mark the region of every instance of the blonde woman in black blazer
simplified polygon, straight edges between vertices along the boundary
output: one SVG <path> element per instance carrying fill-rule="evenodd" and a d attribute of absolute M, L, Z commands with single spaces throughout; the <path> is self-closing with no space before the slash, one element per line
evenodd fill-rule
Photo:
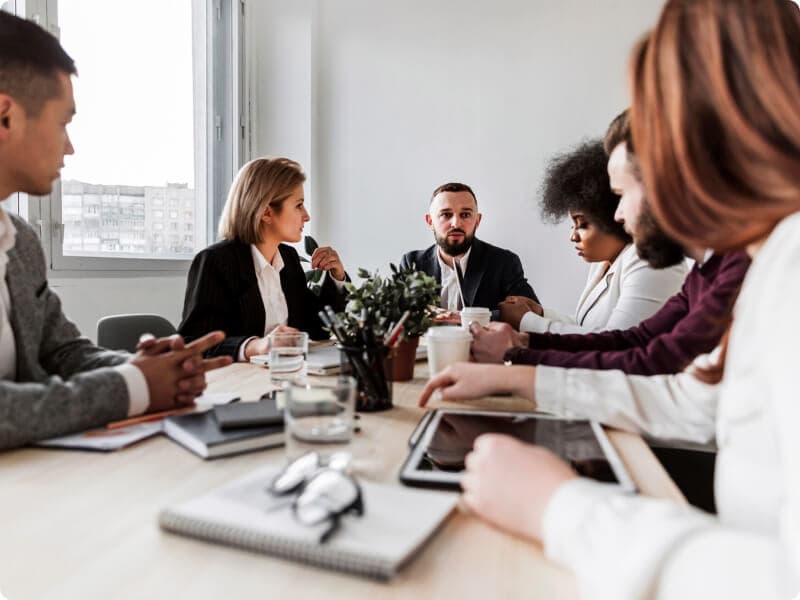
<path fill-rule="evenodd" d="M 221 218 L 219 228 L 220 241 L 201 251 L 193 261 L 188 276 L 180 333 L 189 339 L 217 329 L 225 331 L 227 336 L 223 343 L 209 351 L 208 355 L 229 355 L 243 361 L 268 351 L 267 336 L 274 331 L 305 330 L 313 340 L 328 337 L 316 313 L 327 303 L 341 311 L 344 305 L 344 283 L 348 276 L 336 251 L 329 247 L 319 247 L 311 256 L 311 267 L 328 271 L 319 297 L 307 289 L 304 271 L 296 250 L 285 243 L 298 243 L 303 237 L 303 225 L 311 219 L 304 206 L 303 187 L 305 177 L 299 164 L 286 158 L 259 158 L 248 163 L 240 171 L 231 187 Z"/>

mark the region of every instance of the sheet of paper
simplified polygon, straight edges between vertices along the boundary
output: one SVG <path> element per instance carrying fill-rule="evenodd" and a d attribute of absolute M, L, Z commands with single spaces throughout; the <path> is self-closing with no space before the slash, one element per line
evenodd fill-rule
<path fill-rule="evenodd" d="M 116 429 L 101 428 L 42 441 L 34 445 L 41 447 L 69 449 L 79 449 L 101 451 L 114 451 L 160 433 L 162 429 L 160 421 L 156 422 L 142 423 Z"/>
<path fill-rule="evenodd" d="M 217 405 L 230 403 L 235 400 L 240 398 L 239 394 L 231 392 L 206 392 L 199 396 L 195 400 L 196 405 L 201 408 L 208 408 Z"/>

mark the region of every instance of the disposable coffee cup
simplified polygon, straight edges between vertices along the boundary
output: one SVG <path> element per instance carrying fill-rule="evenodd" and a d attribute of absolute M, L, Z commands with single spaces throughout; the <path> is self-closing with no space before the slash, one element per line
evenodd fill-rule
<path fill-rule="evenodd" d="M 426 338 L 429 372 L 432 377 L 448 366 L 457 362 L 469 362 L 472 337 L 469 332 L 460 327 L 450 326 L 431 327 L 427 333 Z"/>
<path fill-rule="evenodd" d="M 490 309 L 483 307 L 466 307 L 461 310 L 461 324 L 462 328 L 468 331 L 471 323 L 474 322 L 478 323 L 481 327 L 486 327 L 489 323 L 491 319 L 491 313 Z"/>

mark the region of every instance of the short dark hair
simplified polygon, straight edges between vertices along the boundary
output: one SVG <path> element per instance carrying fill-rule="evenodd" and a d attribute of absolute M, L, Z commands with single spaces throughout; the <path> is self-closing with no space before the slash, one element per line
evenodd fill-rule
<path fill-rule="evenodd" d="M 630 242 L 631 238 L 625 231 L 622 225 L 613 219 L 620 198 L 612 192 L 607 169 L 607 158 L 601 139 L 596 139 L 583 142 L 566 152 L 557 155 L 551 159 L 547 166 L 540 191 L 541 195 L 540 206 L 543 219 L 555 223 L 562 221 L 570 211 L 582 212 L 593 225 L 625 242 Z"/>
<path fill-rule="evenodd" d="M 29 116 L 38 116 L 45 102 L 60 95 L 61 85 L 58 79 L 59 72 L 72 76 L 77 73 L 74 61 L 64 50 L 57 39 L 35 23 L 18 17 L 4 11 L 0 11 L 0 93 L 13 97 L 24 109 Z"/>
<path fill-rule="evenodd" d="M 607 155 L 610 155 L 619 144 L 625 143 L 628 153 L 633 154 L 634 150 L 630 123 L 629 110 L 626 109 L 612 120 L 606 132 L 604 140 L 604 149 Z"/>
<path fill-rule="evenodd" d="M 439 193 L 446 192 L 467 192 L 471 194 L 477 206 L 477 199 L 475 194 L 469 186 L 465 184 L 457 182 L 450 182 L 439 186 L 432 193 L 429 204 L 430 204 Z"/>

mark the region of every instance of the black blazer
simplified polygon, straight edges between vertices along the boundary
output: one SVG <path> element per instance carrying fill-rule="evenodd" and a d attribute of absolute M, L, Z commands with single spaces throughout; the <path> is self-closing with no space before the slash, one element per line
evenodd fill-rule
<path fill-rule="evenodd" d="M 497 319 L 499 315 L 498 304 L 508 296 L 515 295 L 528 297 L 539 302 L 535 292 L 526 280 L 520 259 L 515 253 L 492 245 L 475 238 L 473 242 L 466 272 L 464 274 L 464 294 L 467 305 L 486 307 L 492 310 L 492 318 Z M 438 246 L 434 244 L 427 249 L 409 252 L 402 257 L 401 266 L 408 267 L 415 263 L 417 269 L 435 277 L 441 284 L 441 271 L 437 256 Z"/>
<path fill-rule="evenodd" d="M 226 355 L 237 357 L 240 345 L 251 336 L 264 336 L 265 312 L 257 281 L 250 245 L 236 240 L 226 240 L 211 245 L 196 255 L 189 270 L 182 319 L 178 331 L 189 341 L 214 330 L 224 330 L 227 337 L 222 343 L 206 352 L 207 356 Z M 307 332 L 312 339 L 324 339 L 328 337 L 316 313 L 328 303 L 337 311 L 344 310 L 345 294 L 339 292 L 328 273 L 319 298 L 307 288 L 304 270 L 296 250 L 290 246 L 282 244 L 278 247 L 285 265 L 280 274 L 281 285 L 288 307 L 288 325 Z"/>

